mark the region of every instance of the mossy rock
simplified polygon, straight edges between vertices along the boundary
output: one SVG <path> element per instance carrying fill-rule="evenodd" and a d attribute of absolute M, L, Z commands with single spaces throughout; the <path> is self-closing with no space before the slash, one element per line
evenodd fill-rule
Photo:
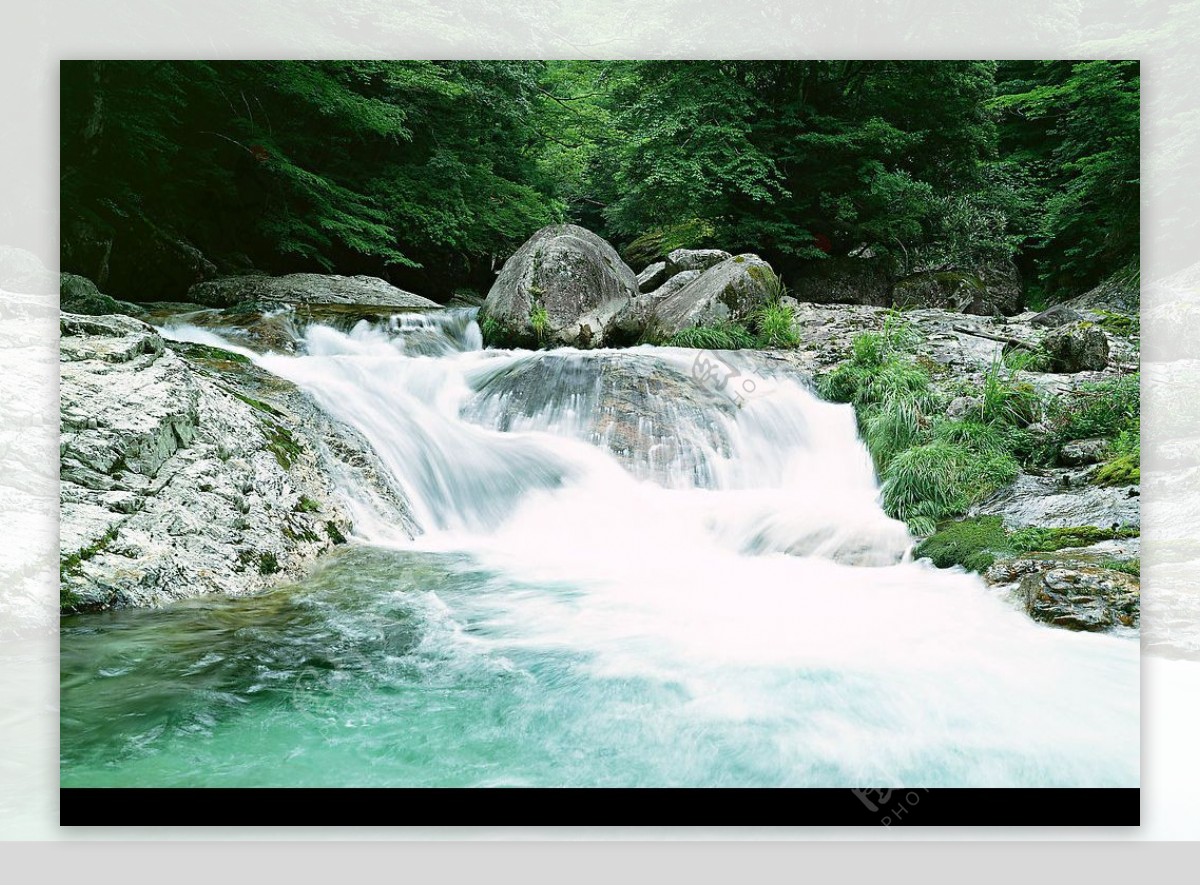
<path fill-rule="evenodd" d="M 1060 528 L 1040 527 L 1027 527 L 1012 531 L 1006 530 L 1000 517 L 989 515 L 944 523 L 914 550 L 914 557 L 930 559 L 939 568 L 961 566 L 970 571 L 983 572 L 996 561 L 997 557 L 1034 553 L 1046 553 L 1064 549 L 1086 547 L 1105 541 L 1138 537 L 1141 531 L 1139 527 L 1108 527 L 1084 526 Z"/>

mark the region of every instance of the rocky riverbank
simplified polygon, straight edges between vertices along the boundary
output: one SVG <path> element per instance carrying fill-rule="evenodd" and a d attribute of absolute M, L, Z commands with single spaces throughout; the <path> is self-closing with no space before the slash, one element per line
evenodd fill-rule
<path fill-rule="evenodd" d="M 750 365 L 807 374 L 828 398 L 853 403 L 883 481 L 885 509 L 909 523 L 919 541 L 916 553 L 943 567 L 969 568 L 1010 592 L 1032 617 L 1060 627 L 1096 631 L 1139 624 L 1140 515 L 1137 461 L 1114 427 L 1137 427 L 1136 374 L 1140 345 L 1135 289 L 1113 283 L 1045 312 L 971 313 L 939 287 L 902 286 L 905 308 L 824 302 L 850 283 L 835 279 L 828 290 L 798 287 L 814 301 L 798 301 L 761 258 L 712 250 L 676 250 L 635 275 L 608 244 L 581 228 L 565 224 L 540 231 L 508 261 L 479 312 L 485 339 L 496 345 L 597 347 L 639 343 L 761 349 Z M 197 344 L 166 343 L 153 328 L 132 317 L 62 314 L 62 602 L 64 609 L 153 604 L 204 593 L 246 594 L 304 571 L 312 560 L 353 533 L 352 517 L 332 478 L 358 486 L 393 521 L 415 531 L 401 496 L 361 437 L 327 418 L 302 392 L 234 353 Z M 256 351 L 295 352 L 306 323 L 384 319 L 397 310 L 427 308 L 434 303 L 368 279 L 296 275 L 286 278 L 245 277 L 199 285 L 187 304 L 124 305 L 64 275 L 64 305 L 99 314 L 124 309 L 160 324 L 179 320 L 212 328 Z M 931 509 L 922 501 L 901 501 L 897 463 L 927 456 L 948 459 L 962 494 Z M 1011 275 L 998 275 L 994 303 L 1014 307 Z M 969 305 L 987 303 L 987 285 L 976 279 Z M 622 450 L 634 470 L 644 470 L 633 442 Z M 604 413 L 646 415 L 649 401 Z M 894 398 L 874 388 L 898 382 Z M 933 304 L 913 304 L 926 289 Z M 639 439 L 627 428 L 613 439 Z"/>
<path fill-rule="evenodd" d="M 401 526 L 408 521 L 402 498 L 378 466 L 372 450 L 352 431 L 331 421 L 295 387 L 252 366 L 244 357 L 218 349 L 172 343 L 169 348 L 153 327 L 131 317 L 61 314 L 61 437 L 60 600 L 63 611 L 154 604 L 207 593 L 247 594 L 303 572 L 314 557 L 345 541 L 352 530 L 351 512 L 335 491 L 335 476 L 370 491 L 378 507 Z"/>

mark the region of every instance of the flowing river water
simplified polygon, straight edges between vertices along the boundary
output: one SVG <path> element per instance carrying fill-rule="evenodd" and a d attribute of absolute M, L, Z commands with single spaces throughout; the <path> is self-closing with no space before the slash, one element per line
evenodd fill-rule
<path fill-rule="evenodd" d="M 64 785 L 215 786 L 887 786 L 1135 786 L 1138 782 L 1138 648 L 1136 636 L 1078 634 L 1037 624 L 975 576 L 910 561 L 907 529 L 882 513 L 873 469 L 849 408 L 819 401 L 802 377 L 762 355 L 651 348 L 588 352 L 483 350 L 472 310 L 401 315 L 389 323 L 307 327 L 299 355 L 254 355 L 255 362 L 306 389 L 329 414 L 362 432 L 406 492 L 421 534 L 411 540 L 351 488 L 341 492 L 356 514 L 356 537 L 299 582 L 250 599 L 200 598 L 156 609 L 64 617 L 62 649 L 62 781 Z M 213 332 L 174 326 L 166 334 L 216 343 Z"/>

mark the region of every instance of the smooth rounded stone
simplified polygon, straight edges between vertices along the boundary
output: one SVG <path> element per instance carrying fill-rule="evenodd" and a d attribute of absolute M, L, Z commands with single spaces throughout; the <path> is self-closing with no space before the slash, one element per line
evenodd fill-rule
<path fill-rule="evenodd" d="M 1060 566 L 1024 575 L 1020 580 L 1019 591 L 1029 615 L 1036 620 L 1056 626 L 1079 631 L 1104 631 L 1118 626 L 1136 628 L 1140 620 L 1140 583 L 1136 578 L 1121 572 L 1093 566 Z"/>
<path fill-rule="evenodd" d="M 666 262 L 660 261 L 650 265 L 637 275 L 639 291 L 645 293 L 655 290 L 668 280 L 672 275 Z"/>
<path fill-rule="evenodd" d="M 1072 373 L 1103 370 L 1109 363 L 1109 343 L 1104 331 L 1098 327 L 1087 323 L 1077 323 L 1059 329 L 1047 335 L 1041 344 L 1049 357 L 1051 371 L 1061 373 Z"/>
<path fill-rule="evenodd" d="M 972 412 L 981 409 L 982 403 L 981 399 L 977 397 L 963 395 L 956 397 L 947 405 L 947 417 L 954 419 L 961 419 Z"/>
<path fill-rule="evenodd" d="M 1059 459 L 1062 464 L 1070 466 L 1083 466 L 1097 463 L 1103 460 L 1111 447 L 1108 440 L 1101 438 L 1092 438 L 1067 442 L 1060 448 Z"/>
<path fill-rule="evenodd" d="M 1080 313 L 1065 305 L 1059 303 L 1037 314 L 1027 321 L 1031 326 L 1047 328 L 1055 328 L 1072 323 L 1077 323 L 1085 318 Z"/>
<path fill-rule="evenodd" d="M 745 254 L 732 257 L 710 268 L 659 302 L 652 320 L 657 336 L 668 337 L 688 328 L 747 318 L 756 308 L 768 301 L 777 288 L 778 279 L 770 265 L 756 255 Z"/>
<path fill-rule="evenodd" d="M 615 319 L 638 292 L 638 279 L 608 242 L 588 230 L 569 223 L 542 228 L 523 244 L 505 264 L 487 296 L 479 317 L 488 344 L 572 345 L 583 348 L 600 347 L 607 343 Z M 539 330 L 534 327 L 535 312 L 545 312 L 544 326 Z"/>
<path fill-rule="evenodd" d="M 982 316 L 1013 315 L 1020 312 L 1022 299 L 1019 276 L 1014 265 L 1009 262 L 966 269 L 956 268 L 921 271 L 896 281 L 892 293 L 892 305 L 901 308 L 938 308 Z"/>
<path fill-rule="evenodd" d="M 252 275 L 220 278 L 195 284 L 188 291 L 188 300 L 205 306 L 224 308 L 246 302 L 267 301 L 306 305 L 352 305 L 395 308 L 438 308 L 436 302 L 394 286 L 381 279 L 364 275 L 348 276 L 317 274 L 292 274 L 280 276 Z"/>
<path fill-rule="evenodd" d="M 997 515 L 1001 517 L 1006 528 L 1013 529 L 1029 526 L 1056 528 L 1087 526 L 1140 526 L 1140 500 L 1137 487 L 1104 487 L 1086 483 L 1086 471 L 1050 471 L 1046 477 L 1021 473 L 1013 483 L 990 496 L 970 509 L 969 516 Z"/>
<path fill-rule="evenodd" d="M 670 276 L 683 271 L 704 271 L 732 257 L 731 253 L 717 249 L 675 249 L 668 254 L 666 265 Z"/>

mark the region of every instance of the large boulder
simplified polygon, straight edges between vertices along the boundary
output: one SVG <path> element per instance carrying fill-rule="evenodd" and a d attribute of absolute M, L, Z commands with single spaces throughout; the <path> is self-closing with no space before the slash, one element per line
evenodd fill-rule
<path fill-rule="evenodd" d="M 242 303 L 260 301 L 305 305 L 346 305 L 404 309 L 409 308 L 438 308 L 438 303 L 394 286 L 381 279 L 363 275 L 349 276 L 314 274 L 292 274 L 280 276 L 251 275 L 221 278 L 196 284 L 188 290 L 189 301 L 211 307 L 226 308 Z"/>
<path fill-rule="evenodd" d="M 779 280 L 769 264 L 754 254 L 742 254 L 722 261 L 659 301 L 652 320 L 656 337 L 667 338 L 688 328 L 747 319 L 754 310 L 778 293 Z"/>
<path fill-rule="evenodd" d="M 1049 358 L 1050 370 L 1057 373 L 1072 373 L 1103 370 L 1109 362 L 1109 345 L 1107 337 L 1101 327 L 1085 322 L 1080 322 L 1061 328 L 1047 335 L 1042 344 Z"/>
<path fill-rule="evenodd" d="M 638 279 L 609 243 L 591 232 L 570 223 L 545 227 L 530 238 L 508 259 L 488 294 L 479 317 L 486 344 L 517 346 L 568 345 L 587 348 L 607 345 L 615 319 L 638 293 Z"/>
<path fill-rule="evenodd" d="M 1004 315 L 1009 316 L 1019 313 L 1022 306 L 1022 292 L 1018 273 L 1010 261 L 968 269 L 954 268 L 929 270 L 911 274 L 896 281 L 892 293 L 892 305 L 901 308 L 937 308 L 984 316 Z"/>
<path fill-rule="evenodd" d="M 732 257 L 731 253 L 717 249 L 677 249 L 670 252 L 667 257 L 667 266 L 669 273 L 673 275 L 683 271 L 704 271 Z"/>
<path fill-rule="evenodd" d="M 369 446 L 358 435 L 327 418 L 303 393 L 234 354 L 200 346 L 177 345 L 188 357 L 174 351 L 151 326 L 129 317 L 62 315 L 60 319 L 60 604 L 67 611 L 150 605 L 207 593 L 248 594 L 304 572 L 313 557 L 344 541 L 351 530 L 350 510 L 333 478 L 339 475 L 361 490 L 400 526 L 409 526 L 401 497 L 386 485 Z"/>
<path fill-rule="evenodd" d="M 1046 328 L 1056 328 L 1085 319 L 1080 313 L 1065 305 L 1059 303 L 1037 314 L 1028 321 L 1031 326 Z"/>
<path fill-rule="evenodd" d="M 848 256 L 837 256 L 807 263 L 798 275 L 789 276 L 789 287 L 797 301 L 821 304 L 851 304 L 890 307 L 894 277 L 892 263 L 884 257 Z"/>
<path fill-rule="evenodd" d="M 139 306 L 117 300 L 100 292 L 92 281 L 84 277 L 63 272 L 60 281 L 60 310 L 69 313 L 95 316 L 113 314 L 123 314 L 137 316 L 143 313 Z"/>
<path fill-rule="evenodd" d="M 650 265 L 637 275 L 637 279 L 640 292 L 647 293 L 657 289 L 672 276 L 666 261 L 659 261 Z"/>
<path fill-rule="evenodd" d="M 701 271 L 683 271 L 671 277 L 654 291 L 640 294 L 630 301 L 614 320 L 610 344 L 618 346 L 628 344 L 636 344 L 642 340 L 646 331 L 651 328 L 654 314 L 659 304 L 668 297 L 701 276 Z"/>
<path fill-rule="evenodd" d="M 1100 486 L 1089 482 L 1089 469 L 1050 470 L 1043 476 L 1021 473 L 1014 481 L 971 508 L 970 516 L 993 515 L 1000 516 L 1006 529 L 1015 529 L 1031 526 L 1062 528 L 1081 526 L 1140 526 L 1140 497 L 1136 486 L 1112 487 Z"/>

